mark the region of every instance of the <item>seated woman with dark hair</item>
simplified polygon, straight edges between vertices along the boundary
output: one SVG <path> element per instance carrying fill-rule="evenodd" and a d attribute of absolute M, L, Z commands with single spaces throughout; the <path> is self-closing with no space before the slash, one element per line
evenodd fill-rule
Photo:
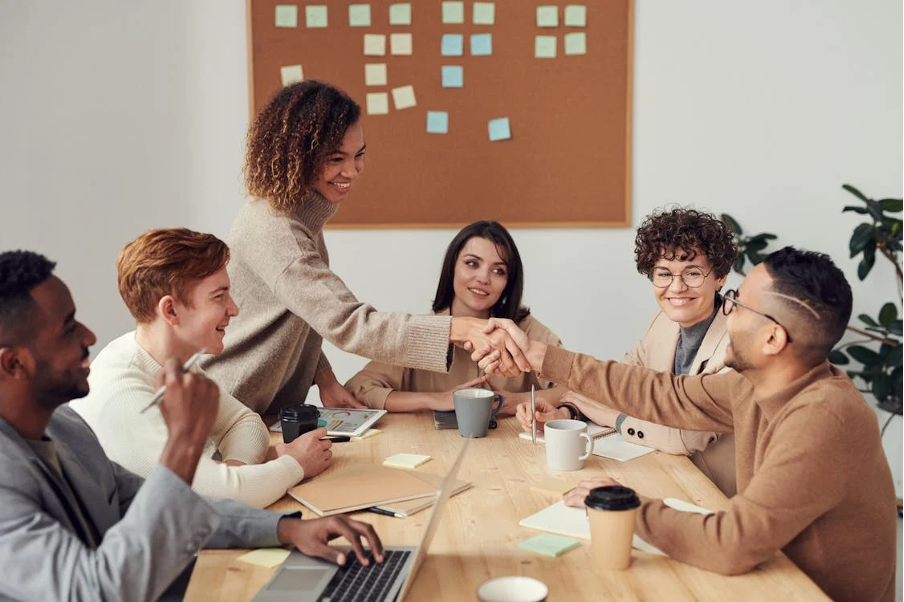
<path fill-rule="evenodd" d="M 559 338 L 531 315 L 529 309 L 521 305 L 523 289 L 523 268 L 519 252 L 510 234 L 501 224 L 491 221 L 480 221 L 469 225 L 458 233 L 447 248 L 432 309 L 435 315 L 479 318 L 502 317 L 511 319 L 533 339 L 542 341 L 550 345 L 561 346 Z M 538 389 L 537 398 L 554 404 L 563 392 L 551 383 L 539 378 L 536 372 L 528 372 L 513 378 L 487 378 L 470 358 L 470 353 L 456 345 L 449 373 L 443 373 L 395 366 L 373 360 L 345 384 L 349 392 L 370 407 L 396 412 L 425 410 L 453 410 L 452 392 L 457 389 L 487 385 L 503 393 L 506 403 L 501 412 L 512 414 L 517 403 L 527 400 L 532 383 Z"/>
<path fill-rule="evenodd" d="M 676 208 L 648 215 L 637 232 L 635 251 L 637 270 L 650 280 L 660 310 L 650 323 L 642 340 L 623 358 L 626 363 L 681 375 L 712 374 L 728 370 L 724 360 L 728 341 L 725 316 L 718 311 L 721 305 L 720 291 L 737 256 L 737 247 L 730 231 L 723 221 L 711 214 L 687 208 Z M 736 493 L 734 446 L 734 434 L 682 430 L 635 419 L 568 391 L 558 403 L 572 404 L 594 422 L 616 428 L 625 440 L 669 453 L 686 455 L 729 497 Z M 538 402 L 538 420 L 543 421 L 574 416 L 575 408 L 557 407 Z M 524 406 L 517 409 L 523 428 L 530 430 L 530 407 Z"/>

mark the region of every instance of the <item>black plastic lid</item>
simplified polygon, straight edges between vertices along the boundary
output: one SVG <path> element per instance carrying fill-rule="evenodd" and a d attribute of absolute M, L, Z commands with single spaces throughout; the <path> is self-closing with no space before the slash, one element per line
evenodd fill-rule
<path fill-rule="evenodd" d="M 298 404 L 282 407 L 279 414 L 280 420 L 284 420 L 296 422 L 307 422 L 312 420 L 316 421 L 319 417 L 319 412 L 316 406 L 308 404 Z"/>
<path fill-rule="evenodd" d="M 623 486 L 606 486 L 593 488 L 585 499 L 585 505 L 589 508 L 597 510 L 606 510 L 610 511 L 627 510 L 636 508 L 640 505 L 640 501 L 634 490 Z"/>

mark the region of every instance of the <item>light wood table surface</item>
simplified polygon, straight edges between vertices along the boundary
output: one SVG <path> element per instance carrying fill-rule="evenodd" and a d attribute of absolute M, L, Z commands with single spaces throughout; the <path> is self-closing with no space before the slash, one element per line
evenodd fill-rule
<path fill-rule="evenodd" d="M 594 569 L 588 542 L 555 559 L 518 549 L 518 543 L 540 533 L 517 525 L 520 520 L 556 502 L 560 497 L 531 486 L 551 476 L 576 484 L 580 479 L 607 475 L 651 498 L 675 497 L 716 511 L 727 506 L 726 497 L 686 458 L 656 452 L 625 463 L 591 455 L 580 472 L 558 472 L 547 469 L 544 446 L 518 438 L 519 426 L 514 417 L 507 417 L 484 438 L 473 440 L 458 477 L 475 485 L 450 499 L 439 528 L 408 600 L 476 600 L 476 588 L 487 578 L 510 575 L 537 577 L 550 588 L 549 601 L 618 599 L 623 600 L 828 600 L 827 596 L 782 553 L 747 575 L 728 577 L 634 550 L 631 568 L 619 573 Z M 334 445 L 333 463 L 325 475 L 359 463 L 380 463 L 384 457 L 400 452 L 430 455 L 433 459 L 416 470 L 441 476 L 450 468 L 463 441 L 457 430 L 435 431 L 430 412 L 407 414 L 387 414 L 376 426 L 384 432 L 377 436 Z M 199 555 L 185 600 L 250 600 L 275 572 L 235 560 L 243 550 L 205 550 Z M 385 545 L 417 545 L 429 516 L 429 509 L 403 519 L 362 512 L 353 517 L 373 523 Z M 296 511 L 303 507 L 288 496 L 269 507 L 276 511 Z M 313 511 L 303 510 L 306 518 L 314 517 Z M 272 432 L 274 443 L 281 436 Z"/>

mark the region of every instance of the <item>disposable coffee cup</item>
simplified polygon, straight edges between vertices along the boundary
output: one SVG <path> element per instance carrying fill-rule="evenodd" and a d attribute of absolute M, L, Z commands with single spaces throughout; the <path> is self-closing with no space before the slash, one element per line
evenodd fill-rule
<path fill-rule="evenodd" d="M 282 429 L 283 441 L 289 443 L 301 435 L 316 429 L 319 417 L 319 412 L 316 406 L 305 404 L 298 404 L 282 407 L 279 414 Z"/>
<path fill-rule="evenodd" d="M 631 552 L 636 516 L 640 501 L 634 490 L 623 486 L 605 486 L 592 489 L 584 500 L 591 531 L 591 550 L 595 566 L 604 570 L 626 570 L 631 564 Z"/>
<path fill-rule="evenodd" d="M 453 392 L 453 400 L 456 419 L 461 436 L 469 438 L 478 438 L 486 436 L 491 419 L 495 417 L 504 405 L 504 400 L 501 394 L 487 389 L 469 388 Z M 498 401 L 498 406 L 494 409 L 493 407 Z"/>

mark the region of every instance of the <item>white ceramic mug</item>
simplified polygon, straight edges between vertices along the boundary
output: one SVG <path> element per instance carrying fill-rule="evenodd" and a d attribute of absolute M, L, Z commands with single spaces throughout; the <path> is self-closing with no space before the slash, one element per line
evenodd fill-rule
<path fill-rule="evenodd" d="M 586 423 L 576 420 L 563 419 L 550 421 L 544 424 L 544 435 L 546 448 L 547 462 L 550 469 L 565 471 L 579 470 L 583 468 L 584 460 L 588 458 L 592 452 L 594 443 L 591 437 L 587 434 L 587 427 Z"/>

